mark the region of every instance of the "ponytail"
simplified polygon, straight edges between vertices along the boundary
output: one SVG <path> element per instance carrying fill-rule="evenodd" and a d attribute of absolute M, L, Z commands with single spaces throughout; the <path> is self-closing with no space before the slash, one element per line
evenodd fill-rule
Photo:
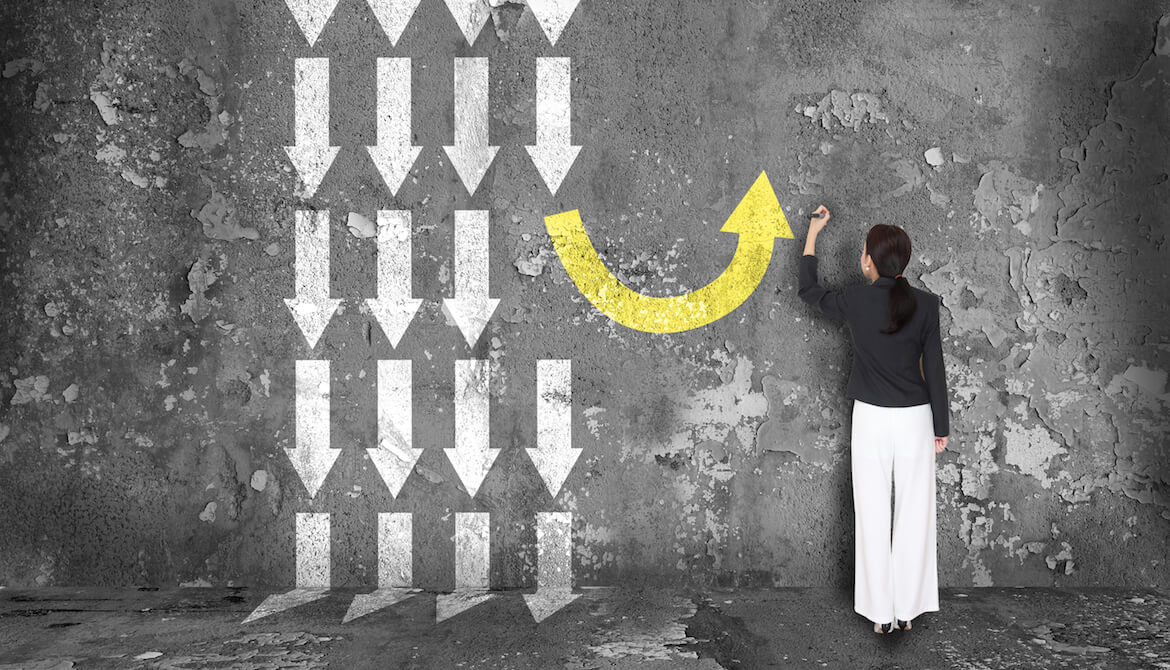
<path fill-rule="evenodd" d="M 889 325 L 885 330 L 879 331 L 885 334 L 891 334 L 898 331 L 908 322 L 915 312 L 917 304 L 917 298 L 907 279 L 899 274 L 896 279 L 894 286 L 890 288 L 888 315 Z"/>
<path fill-rule="evenodd" d="M 905 277 L 901 274 L 909 262 L 911 255 L 911 243 L 909 237 L 903 229 L 897 226 L 886 224 L 876 224 L 870 229 L 866 239 L 866 250 L 881 277 L 894 277 L 895 283 L 889 291 L 888 326 L 879 332 L 886 334 L 896 333 L 907 323 L 916 311 L 917 303 L 916 294 Z"/>

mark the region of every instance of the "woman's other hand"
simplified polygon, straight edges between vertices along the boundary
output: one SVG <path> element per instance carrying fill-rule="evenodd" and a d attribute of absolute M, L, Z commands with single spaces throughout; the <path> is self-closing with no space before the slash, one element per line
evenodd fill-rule
<path fill-rule="evenodd" d="M 827 208 L 823 205 L 819 205 L 811 214 L 816 214 L 820 213 L 824 215 L 820 217 L 810 217 L 810 224 L 809 233 L 814 234 L 819 233 L 825 226 L 828 222 L 831 216 Z"/>
<path fill-rule="evenodd" d="M 935 437 L 934 440 L 936 453 L 941 453 L 946 447 L 948 443 L 948 437 Z"/>

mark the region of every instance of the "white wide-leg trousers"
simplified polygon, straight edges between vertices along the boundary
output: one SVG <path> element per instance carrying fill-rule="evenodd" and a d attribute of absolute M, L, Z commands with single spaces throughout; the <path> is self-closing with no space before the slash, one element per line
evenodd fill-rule
<path fill-rule="evenodd" d="M 933 415 L 929 404 L 901 407 L 887 407 L 868 404 L 855 399 L 852 414 L 851 443 L 856 546 L 855 567 L 855 611 L 876 623 L 910 620 L 922 613 L 939 609 L 936 536 L 936 484 Z M 894 503 L 891 541 L 891 476 L 893 481 Z"/>

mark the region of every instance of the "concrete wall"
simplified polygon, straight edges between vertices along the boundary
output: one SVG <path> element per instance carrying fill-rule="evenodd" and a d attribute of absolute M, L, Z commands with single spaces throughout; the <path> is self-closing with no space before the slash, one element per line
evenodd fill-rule
<path fill-rule="evenodd" d="M 413 583 L 426 588 L 452 588 L 455 512 L 490 512 L 492 586 L 532 587 L 537 569 L 535 513 L 571 511 L 575 585 L 667 582 L 809 585 L 853 583 L 853 514 L 849 472 L 848 330 L 810 311 L 796 296 L 796 267 L 810 210 L 823 202 L 835 214 L 817 249 L 826 286 L 863 282 L 857 259 L 866 229 L 879 222 L 903 225 L 914 242 L 910 281 L 940 295 L 952 418 L 951 447 L 937 458 L 940 585 L 1166 585 L 1170 488 L 1166 431 L 1168 348 L 1165 296 L 1170 17 L 1167 2 L 582 2 L 554 47 L 523 4 L 500 4 L 471 48 L 440 1 L 424 0 L 395 48 L 363 1 L 343 0 L 312 47 L 281 0 L 46 2 L 5 4 L 0 234 L 0 585 L 240 584 L 273 587 L 293 584 L 296 513 L 331 512 L 331 584 L 368 587 L 377 581 L 377 513 L 414 512 Z M 665 336 L 617 326 L 581 297 L 552 248 L 542 217 L 578 208 L 604 261 L 633 289 L 667 296 L 697 289 L 724 272 L 737 242 L 718 229 L 762 169 L 768 174 L 797 239 L 780 239 L 764 280 L 740 308 L 709 326 Z M 346 230 L 350 211 L 373 219 L 380 208 L 413 210 L 413 296 L 425 301 L 396 349 L 360 302 L 377 294 L 375 242 Z M 423 148 L 404 187 L 392 197 L 361 148 L 375 143 L 375 56 L 414 58 L 413 142 Z M 331 58 L 330 140 L 342 150 L 318 193 L 303 200 L 283 147 L 294 142 L 294 58 Z M 473 349 L 440 307 L 453 291 L 453 211 L 490 209 L 490 291 L 501 303 Z M 309 349 L 283 301 L 294 294 L 294 218 L 298 208 L 330 211 L 331 296 L 345 300 L 315 349 Z M 453 57 L 490 57 L 490 141 L 501 148 L 481 187 L 470 197 L 441 147 L 453 142 Z M 558 194 L 552 197 L 522 146 L 535 143 L 536 57 L 572 57 L 572 140 L 583 148 Z M 491 447 L 503 450 L 473 500 L 442 450 L 454 446 L 454 365 L 472 357 L 491 361 Z M 378 359 L 413 361 L 414 447 L 426 449 L 395 499 L 363 450 L 376 446 Z M 573 445 L 583 452 L 554 500 L 524 449 L 536 446 L 536 366 L 539 359 L 571 359 Z M 313 499 L 284 451 L 295 447 L 296 360 L 331 361 L 332 447 L 342 452 Z"/>

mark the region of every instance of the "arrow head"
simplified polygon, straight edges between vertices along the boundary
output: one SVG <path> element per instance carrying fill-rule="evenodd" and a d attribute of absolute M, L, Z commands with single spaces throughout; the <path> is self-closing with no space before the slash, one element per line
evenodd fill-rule
<path fill-rule="evenodd" d="M 403 449 L 386 442 L 378 448 L 371 448 L 366 450 L 392 495 L 396 498 L 424 450 L 412 448 Z"/>
<path fill-rule="evenodd" d="M 298 326 L 301 330 L 310 348 L 315 348 L 320 338 L 342 300 L 329 298 L 315 298 L 307 299 L 299 296 L 295 298 L 284 298 L 285 302 Z"/>
<path fill-rule="evenodd" d="M 498 150 L 497 146 L 484 145 L 480 146 L 456 145 L 444 147 L 450 161 L 457 171 L 469 194 L 473 194 L 482 180 L 491 164 Z"/>
<path fill-rule="evenodd" d="M 424 300 L 418 299 L 398 299 L 377 298 L 373 299 L 366 299 L 367 306 L 377 320 L 392 346 L 396 348 L 409 325 Z"/>
<path fill-rule="evenodd" d="M 392 46 L 396 46 L 418 5 L 421 0 L 369 0 L 369 5 L 381 27 L 391 42 Z"/>
<path fill-rule="evenodd" d="M 446 298 L 443 302 L 443 307 L 462 332 L 469 347 L 474 347 L 495 310 L 501 300 L 490 298 Z"/>
<path fill-rule="evenodd" d="M 524 600 L 537 623 L 541 622 L 578 598 L 581 594 L 575 594 L 566 589 L 538 589 L 534 594 L 523 594 Z"/>
<path fill-rule="evenodd" d="M 302 447 L 284 449 L 289 459 L 303 482 L 311 498 L 315 498 L 342 450 L 336 448 L 314 449 Z"/>
<path fill-rule="evenodd" d="M 321 184 L 326 174 L 339 151 L 339 147 L 311 145 L 284 146 L 290 160 L 297 172 L 303 187 L 296 194 L 304 198 L 312 197 Z"/>
<path fill-rule="evenodd" d="M 370 146 L 366 147 L 371 159 L 392 195 L 396 195 L 420 152 L 422 147 L 409 145 L 385 145 L 383 146 Z"/>
<path fill-rule="evenodd" d="M 485 590 L 468 590 L 449 593 L 441 593 L 436 595 L 436 624 L 447 620 L 492 598 L 494 594 Z"/>
<path fill-rule="evenodd" d="M 474 498 L 492 466 L 500 450 L 496 448 L 490 448 L 483 450 L 469 450 L 456 447 L 444 449 L 454 469 L 467 490 L 470 497 Z"/>
<path fill-rule="evenodd" d="M 533 463 L 546 485 L 552 497 L 556 497 L 580 455 L 582 448 L 569 448 L 555 449 L 527 448 L 526 450 Z"/>
<path fill-rule="evenodd" d="M 466 39 L 469 45 L 473 44 L 488 19 L 490 11 L 486 0 L 445 0 L 445 3 Z"/>
<path fill-rule="evenodd" d="M 311 47 L 315 43 L 339 1 L 337 0 L 286 0 L 286 4 Z"/>
<path fill-rule="evenodd" d="M 528 4 L 549 40 L 551 44 L 555 45 L 580 0 L 530 0 Z"/>
<path fill-rule="evenodd" d="M 781 207 L 765 172 L 761 173 L 727 220 L 721 231 L 759 238 L 772 238 L 776 237 L 789 238 L 794 237 Z"/>
<path fill-rule="evenodd" d="M 581 147 L 577 145 L 559 145 L 546 144 L 542 145 L 530 145 L 525 147 L 546 184 L 550 192 L 555 195 L 575 160 Z"/>

